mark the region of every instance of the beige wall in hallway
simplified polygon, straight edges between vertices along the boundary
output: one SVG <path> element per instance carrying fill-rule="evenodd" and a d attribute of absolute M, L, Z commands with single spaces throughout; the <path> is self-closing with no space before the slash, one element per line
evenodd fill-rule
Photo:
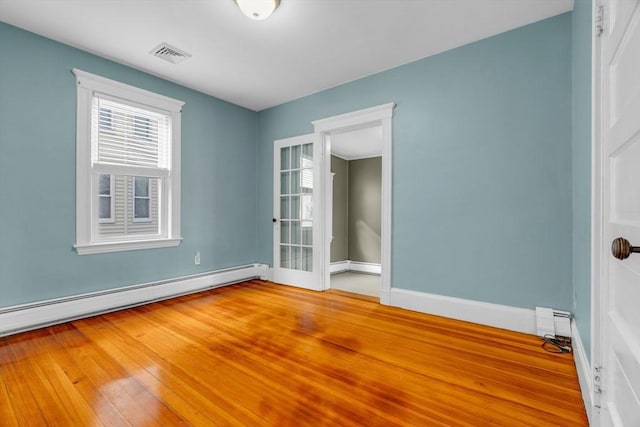
<path fill-rule="evenodd" d="M 380 244 L 381 220 L 381 157 L 348 161 L 331 155 L 331 171 L 335 174 L 333 180 L 333 240 L 331 246 L 331 262 L 348 260 L 362 262 L 381 263 Z"/>
<path fill-rule="evenodd" d="M 349 178 L 348 255 L 351 261 L 375 263 L 379 264 L 381 260 L 381 172 L 381 157 L 375 157 L 366 159 L 353 160 L 349 162 Z"/>

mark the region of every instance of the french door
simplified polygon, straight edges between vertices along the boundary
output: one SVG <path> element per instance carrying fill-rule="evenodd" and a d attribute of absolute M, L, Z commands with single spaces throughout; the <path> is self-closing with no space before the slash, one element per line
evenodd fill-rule
<path fill-rule="evenodd" d="M 321 145 L 321 140 L 316 133 L 274 141 L 274 214 L 273 218 L 274 236 L 274 251 L 273 278 L 274 282 L 315 290 L 323 290 L 322 260 L 323 262 L 322 231 L 322 220 Z"/>
<path fill-rule="evenodd" d="M 640 0 L 613 0 L 604 2 L 603 32 L 600 40 L 601 86 L 602 115 L 600 124 L 602 135 L 602 153 L 603 231 L 604 243 L 602 263 L 603 267 L 601 301 L 593 301 L 600 305 L 602 370 L 596 375 L 596 380 L 602 378 L 601 421 L 603 426 L 640 426 L 640 254 L 634 254 L 628 244 L 640 246 Z"/>

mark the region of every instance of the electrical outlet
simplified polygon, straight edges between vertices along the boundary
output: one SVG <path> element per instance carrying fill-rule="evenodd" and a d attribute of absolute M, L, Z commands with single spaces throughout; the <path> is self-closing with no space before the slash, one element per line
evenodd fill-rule
<path fill-rule="evenodd" d="M 194 265 L 200 265 L 201 260 L 200 257 L 200 253 L 198 250 L 195 254 L 194 261 Z"/>

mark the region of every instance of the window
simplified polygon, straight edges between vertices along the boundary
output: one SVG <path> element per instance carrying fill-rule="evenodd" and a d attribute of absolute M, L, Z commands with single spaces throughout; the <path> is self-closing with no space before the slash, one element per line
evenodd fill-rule
<path fill-rule="evenodd" d="M 114 223 L 114 218 L 113 214 L 114 210 L 114 189 L 112 176 L 107 174 L 100 174 L 98 178 L 98 217 L 100 223 Z"/>
<path fill-rule="evenodd" d="M 77 81 L 77 180 L 76 184 L 77 200 L 76 249 L 79 254 L 87 254 L 172 246 L 180 244 L 180 128 L 182 102 L 74 69 Z"/>
<path fill-rule="evenodd" d="M 146 177 L 134 177 L 134 188 L 133 221 L 136 222 L 148 222 L 153 220 L 151 218 L 150 178 Z"/>

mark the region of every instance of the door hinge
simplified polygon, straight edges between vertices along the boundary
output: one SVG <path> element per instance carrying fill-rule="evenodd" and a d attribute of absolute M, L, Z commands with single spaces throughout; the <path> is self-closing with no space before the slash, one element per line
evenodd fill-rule
<path fill-rule="evenodd" d="M 599 5 L 596 13 L 595 22 L 595 33 L 597 37 L 599 37 L 603 34 L 604 30 L 604 6 L 600 5 Z"/>
<path fill-rule="evenodd" d="M 593 385 L 594 399 L 593 406 L 600 409 L 600 397 L 603 391 L 601 385 L 602 387 L 602 366 L 598 365 L 594 365 L 593 370 Z"/>

